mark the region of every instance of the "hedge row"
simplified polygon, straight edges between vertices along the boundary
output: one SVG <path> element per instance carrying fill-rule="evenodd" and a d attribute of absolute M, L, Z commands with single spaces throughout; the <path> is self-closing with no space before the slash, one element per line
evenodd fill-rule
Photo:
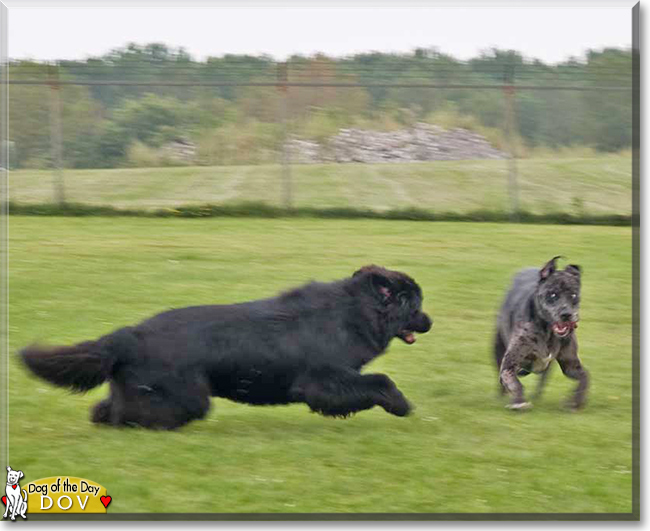
<path fill-rule="evenodd" d="M 300 207 L 291 209 L 260 203 L 249 202 L 225 205 L 183 205 L 172 208 L 163 208 L 151 210 L 143 209 L 123 209 L 110 206 L 96 206 L 72 203 L 67 203 L 63 205 L 51 203 L 41 204 L 20 204 L 9 202 L 8 209 L 10 215 L 37 216 L 59 216 L 76 217 L 91 216 L 116 217 L 185 218 L 231 217 L 272 218 L 290 218 L 363 219 L 373 219 L 425 221 L 493 222 L 541 223 L 545 224 L 631 226 L 632 216 L 611 214 L 583 214 L 577 215 L 563 212 L 536 214 L 524 211 L 518 212 L 516 216 L 504 211 L 478 210 L 463 213 L 449 212 L 435 212 L 428 210 L 413 208 L 382 211 L 354 208 L 326 208 Z"/>

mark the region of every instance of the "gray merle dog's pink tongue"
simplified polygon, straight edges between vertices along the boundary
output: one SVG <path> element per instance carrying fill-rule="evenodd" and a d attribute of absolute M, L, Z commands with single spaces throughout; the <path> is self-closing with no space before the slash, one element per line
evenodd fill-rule
<path fill-rule="evenodd" d="M 556 334 L 560 335 L 564 335 L 568 334 L 571 330 L 576 327 L 575 323 L 569 322 L 555 322 L 553 325 L 553 330 Z"/>

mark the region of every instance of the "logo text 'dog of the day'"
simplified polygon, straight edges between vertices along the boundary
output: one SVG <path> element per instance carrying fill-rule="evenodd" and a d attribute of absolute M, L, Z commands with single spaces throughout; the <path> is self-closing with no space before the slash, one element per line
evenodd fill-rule
<path fill-rule="evenodd" d="M 52 477 L 36 480 L 24 486 L 27 491 L 30 514 L 43 513 L 106 513 L 111 497 L 107 496 L 106 489 L 100 485 L 90 480 L 74 477 Z"/>

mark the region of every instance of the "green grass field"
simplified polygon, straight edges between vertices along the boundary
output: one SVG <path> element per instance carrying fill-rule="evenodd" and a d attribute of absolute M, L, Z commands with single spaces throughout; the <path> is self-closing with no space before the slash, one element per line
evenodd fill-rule
<path fill-rule="evenodd" d="M 73 475 L 101 483 L 113 498 L 109 513 L 335 512 L 526 513 L 629 513 L 632 509 L 632 327 L 631 232 L 630 228 L 348 220 L 31 218 L 9 217 L 10 352 L 34 341 L 64 344 L 90 339 L 168 308 L 188 305 L 242 301 L 268 296 L 311 279 L 332 280 L 348 275 L 369 261 L 408 272 L 422 285 L 425 296 L 424 308 L 435 320 L 434 330 L 411 346 L 395 341 L 387 353 L 365 369 L 389 373 L 417 408 L 412 416 L 398 419 L 376 408 L 343 421 L 311 415 L 306 406 L 251 407 L 214 399 L 208 418 L 173 432 L 102 428 L 88 423 L 88 408 L 107 393 L 107 385 L 83 395 L 73 395 L 28 375 L 12 355 L 9 366 L 9 463 L 25 472 L 27 481 L 55 475 Z M 590 399 L 585 411 L 571 414 L 560 407 L 574 385 L 555 368 L 544 396 L 529 413 L 517 414 L 503 408 L 490 351 L 495 314 L 513 273 L 524 266 L 539 265 L 558 253 L 583 266 L 582 320 L 578 332 L 583 362 L 593 375 Z M 113 181 L 97 187 L 99 201 L 120 190 Z M 523 383 L 532 390 L 536 377 L 529 376 Z M 125 192 L 124 201 L 139 199 Z"/>
<path fill-rule="evenodd" d="M 508 163 L 503 159 L 401 164 L 341 164 L 292 166 L 294 206 L 322 208 L 362 208 L 380 211 L 396 209 L 417 208 L 440 212 L 464 213 L 481 209 L 500 212 L 509 210 L 508 181 Z M 155 208 L 207 203 L 228 204 L 246 201 L 282 205 L 282 170 L 280 166 L 221 166 L 216 167 L 153 168 L 102 170 L 65 170 L 67 201 L 92 205 L 111 205 L 123 208 Z M 520 208 L 532 213 L 613 214 L 629 215 L 631 211 L 631 159 L 629 155 L 612 155 L 589 158 L 549 158 L 519 160 Z M 10 200 L 20 203 L 46 203 L 54 201 L 52 171 L 21 170 L 10 172 Z"/>

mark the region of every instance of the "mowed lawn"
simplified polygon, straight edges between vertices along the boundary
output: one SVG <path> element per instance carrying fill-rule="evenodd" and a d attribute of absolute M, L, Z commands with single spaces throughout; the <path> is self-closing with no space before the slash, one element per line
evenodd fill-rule
<path fill-rule="evenodd" d="M 173 432 L 97 427 L 88 421 L 88 408 L 107 394 L 107 384 L 84 395 L 75 395 L 30 376 L 12 355 L 9 364 L 9 464 L 24 471 L 26 481 L 62 474 L 86 478 L 104 485 L 113 499 L 108 513 L 388 512 L 465 513 L 629 513 L 632 509 L 632 331 L 631 232 L 629 228 L 344 220 L 223 219 L 185 220 L 128 218 L 35 218 L 9 217 L 10 243 L 10 352 L 34 341 L 65 344 L 91 339 L 169 308 L 198 304 L 227 303 L 269 296 L 311 279 L 332 280 L 347 276 L 364 264 L 375 263 L 409 272 L 424 289 L 424 309 L 434 317 L 434 330 L 410 346 L 395 339 L 388 352 L 364 370 L 388 373 L 416 406 L 413 416 L 398 419 L 377 408 L 344 420 L 324 418 L 309 412 L 307 406 L 252 407 L 215 399 L 207 419 Z M 496 312 L 513 274 L 522 267 L 541 264 L 559 253 L 583 267 L 582 320 L 578 331 L 581 358 L 593 377 L 588 407 L 577 414 L 561 409 L 574 384 L 555 367 L 545 394 L 530 412 L 516 414 L 503 408 L 490 349 Z M 534 389 L 535 375 L 522 380 L 528 389 Z"/>
<path fill-rule="evenodd" d="M 508 160 L 471 160 L 400 164 L 333 164 L 293 165 L 291 169 L 294 206 L 324 208 L 341 207 L 362 208 L 381 211 L 414 207 L 438 212 L 463 213 L 476 210 L 507 211 L 510 207 L 508 187 Z M 204 203 L 223 204 L 250 201 L 281 205 L 283 200 L 282 168 L 278 166 L 236 166 L 89 170 L 65 170 L 66 197 L 68 201 L 93 205 L 111 205 L 123 208 L 160 208 Z M 549 158 L 518 160 L 520 208 L 534 213 L 611 214 L 631 215 L 631 157 L 623 155 L 606 155 L 590 158 Z M 18 203 L 45 203 L 54 201 L 54 178 L 51 171 L 20 170 L 11 172 L 9 179 L 9 198 Z"/>

